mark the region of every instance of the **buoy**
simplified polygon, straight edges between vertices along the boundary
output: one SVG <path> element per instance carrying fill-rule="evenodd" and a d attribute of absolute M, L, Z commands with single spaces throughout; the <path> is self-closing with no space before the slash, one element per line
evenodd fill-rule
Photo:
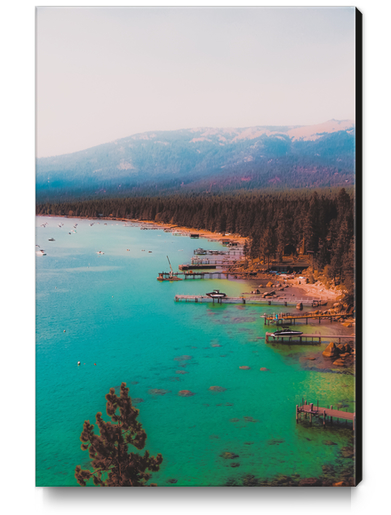
<path fill-rule="evenodd" d="M 62 331 L 65 333 L 66 331 L 67 330 Z"/>
<path fill-rule="evenodd" d="M 96 366 L 96 363 L 93 364 Z"/>

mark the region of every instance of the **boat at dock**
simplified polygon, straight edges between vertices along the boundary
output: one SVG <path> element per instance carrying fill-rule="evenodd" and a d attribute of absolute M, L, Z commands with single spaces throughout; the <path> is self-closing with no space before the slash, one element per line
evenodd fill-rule
<path fill-rule="evenodd" d="M 221 292 L 218 290 L 213 290 L 213 292 L 207 293 L 206 294 L 208 297 L 216 299 L 221 299 L 226 297 L 227 296 L 225 293 Z"/>
<path fill-rule="evenodd" d="M 304 333 L 301 331 L 296 331 L 289 328 L 283 328 L 283 329 L 276 331 L 273 333 L 272 334 L 273 337 L 292 336 L 300 336 Z"/>

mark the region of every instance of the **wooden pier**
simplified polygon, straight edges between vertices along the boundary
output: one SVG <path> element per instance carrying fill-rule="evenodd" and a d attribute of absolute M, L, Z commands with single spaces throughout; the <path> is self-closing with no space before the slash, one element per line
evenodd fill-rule
<path fill-rule="evenodd" d="M 351 318 L 351 315 L 343 314 L 336 314 L 332 315 L 328 314 L 307 314 L 299 315 L 288 313 L 281 313 L 277 315 L 264 316 L 264 325 L 268 325 L 273 324 L 278 326 L 283 325 L 296 325 L 296 320 L 300 324 L 305 322 L 306 325 L 308 325 L 308 320 L 314 319 L 319 321 L 319 325 L 321 322 L 321 320 L 325 319 L 331 322 L 335 321 L 342 318 Z"/>
<path fill-rule="evenodd" d="M 285 306 L 291 305 L 295 306 L 298 301 L 296 299 L 292 300 L 284 300 L 269 298 L 263 298 L 258 295 L 252 296 L 227 297 L 219 299 L 219 303 L 236 304 L 272 305 Z M 175 301 L 177 302 L 181 301 L 186 302 L 205 303 L 209 302 L 213 302 L 213 299 L 205 295 L 175 295 Z M 311 305 L 312 299 L 306 299 L 307 305 Z M 304 304 L 305 301 L 299 301 Z M 219 272 L 215 272 L 215 274 L 219 274 Z"/>
<path fill-rule="evenodd" d="M 267 332 L 265 336 L 265 343 L 276 343 L 292 345 L 292 344 L 301 345 L 318 345 L 322 343 L 329 343 L 332 338 L 338 340 L 339 345 L 342 340 L 346 339 L 351 341 L 355 339 L 355 335 L 327 335 L 311 334 L 307 334 L 288 336 L 274 336 L 274 333 Z"/>
<path fill-rule="evenodd" d="M 216 256 L 217 255 L 230 256 L 234 256 L 243 255 L 243 248 L 241 247 L 239 248 L 234 248 L 227 250 L 209 250 L 201 248 L 196 249 L 192 252 L 195 256 L 206 255 Z M 209 241 L 213 241 L 215 240 L 211 240 Z"/>
<path fill-rule="evenodd" d="M 184 279 L 205 279 L 205 277 L 212 278 L 227 279 L 230 274 L 223 270 L 219 271 L 210 271 L 206 270 L 200 271 L 194 271 L 190 271 L 176 272 L 172 274 L 177 278 Z M 168 281 L 170 277 L 170 272 L 162 272 L 158 274 L 157 280 L 162 281 Z"/>
<path fill-rule="evenodd" d="M 339 410 L 335 410 L 331 404 L 329 408 L 319 407 L 314 405 L 313 403 L 309 404 L 305 400 L 303 405 L 296 405 L 296 422 L 298 423 L 301 417 L 301 413 L 307 418 L 308 416 L 311 424 L 312 422 L 312 417 L 323 418 L 323 426 L 327 425 L 326 424 L 326 420 L 328 419 L 332 425 L 334 419 L 341 419 L 347 421 L 352 421 L 352 427 L 354 432 L 355 428 L 355 423 L 356 417 L 355 413 Z"/>
<path fill-rule="evenodd" d="M 202 258 L 198 256 L 193 256 L 191 259 L 191 265 L 187 265 L 185 266 L 204 265 L 218 265 L 222 266 L 223 265 L 227 266 L 235 263 L 235 258 Z"/>

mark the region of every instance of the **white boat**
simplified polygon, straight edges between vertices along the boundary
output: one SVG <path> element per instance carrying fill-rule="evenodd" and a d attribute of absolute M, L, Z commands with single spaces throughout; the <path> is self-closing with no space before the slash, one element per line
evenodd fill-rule
<path fill-rule="evenodd" d="M 227 295 L 225 293 L 221 292 L 218 290 L 213 290 L 213 292 L 207 293 L 205 294 L 208 296 L 212 298 L 214 298 L 221 299 L 226 297 Z"/>
<path fill-rule="evenodd" d="M 277 337 L 286 336 L 299 336 L 303 334 L 304 333 L 300 331 L 296 331 L 288 328 L 284 328 L 284 329 L 276 331 L 273 333 L 272 334 L 273 338 Z"/>

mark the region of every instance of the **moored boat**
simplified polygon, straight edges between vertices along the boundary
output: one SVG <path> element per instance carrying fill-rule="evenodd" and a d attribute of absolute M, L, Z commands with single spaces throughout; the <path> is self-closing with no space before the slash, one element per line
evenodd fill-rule
<path fill-rule="evenodd" d="M 213 292 L 207 293 L 206 294 L 208 297 L 220 299 L 225 298 L 227 295 L 225 293 L 221 292 L 218 290 L 213 290 Z"/>
<path fill-rule="evenodd" d="M 284 329 L 276 331 L 273 333 L 272 334 L 273 337 L 290 336 L 299 336 L 303 334 L 303 332 L 301 331 L 296 331 L 288 328 L 284 328 Z"/>

